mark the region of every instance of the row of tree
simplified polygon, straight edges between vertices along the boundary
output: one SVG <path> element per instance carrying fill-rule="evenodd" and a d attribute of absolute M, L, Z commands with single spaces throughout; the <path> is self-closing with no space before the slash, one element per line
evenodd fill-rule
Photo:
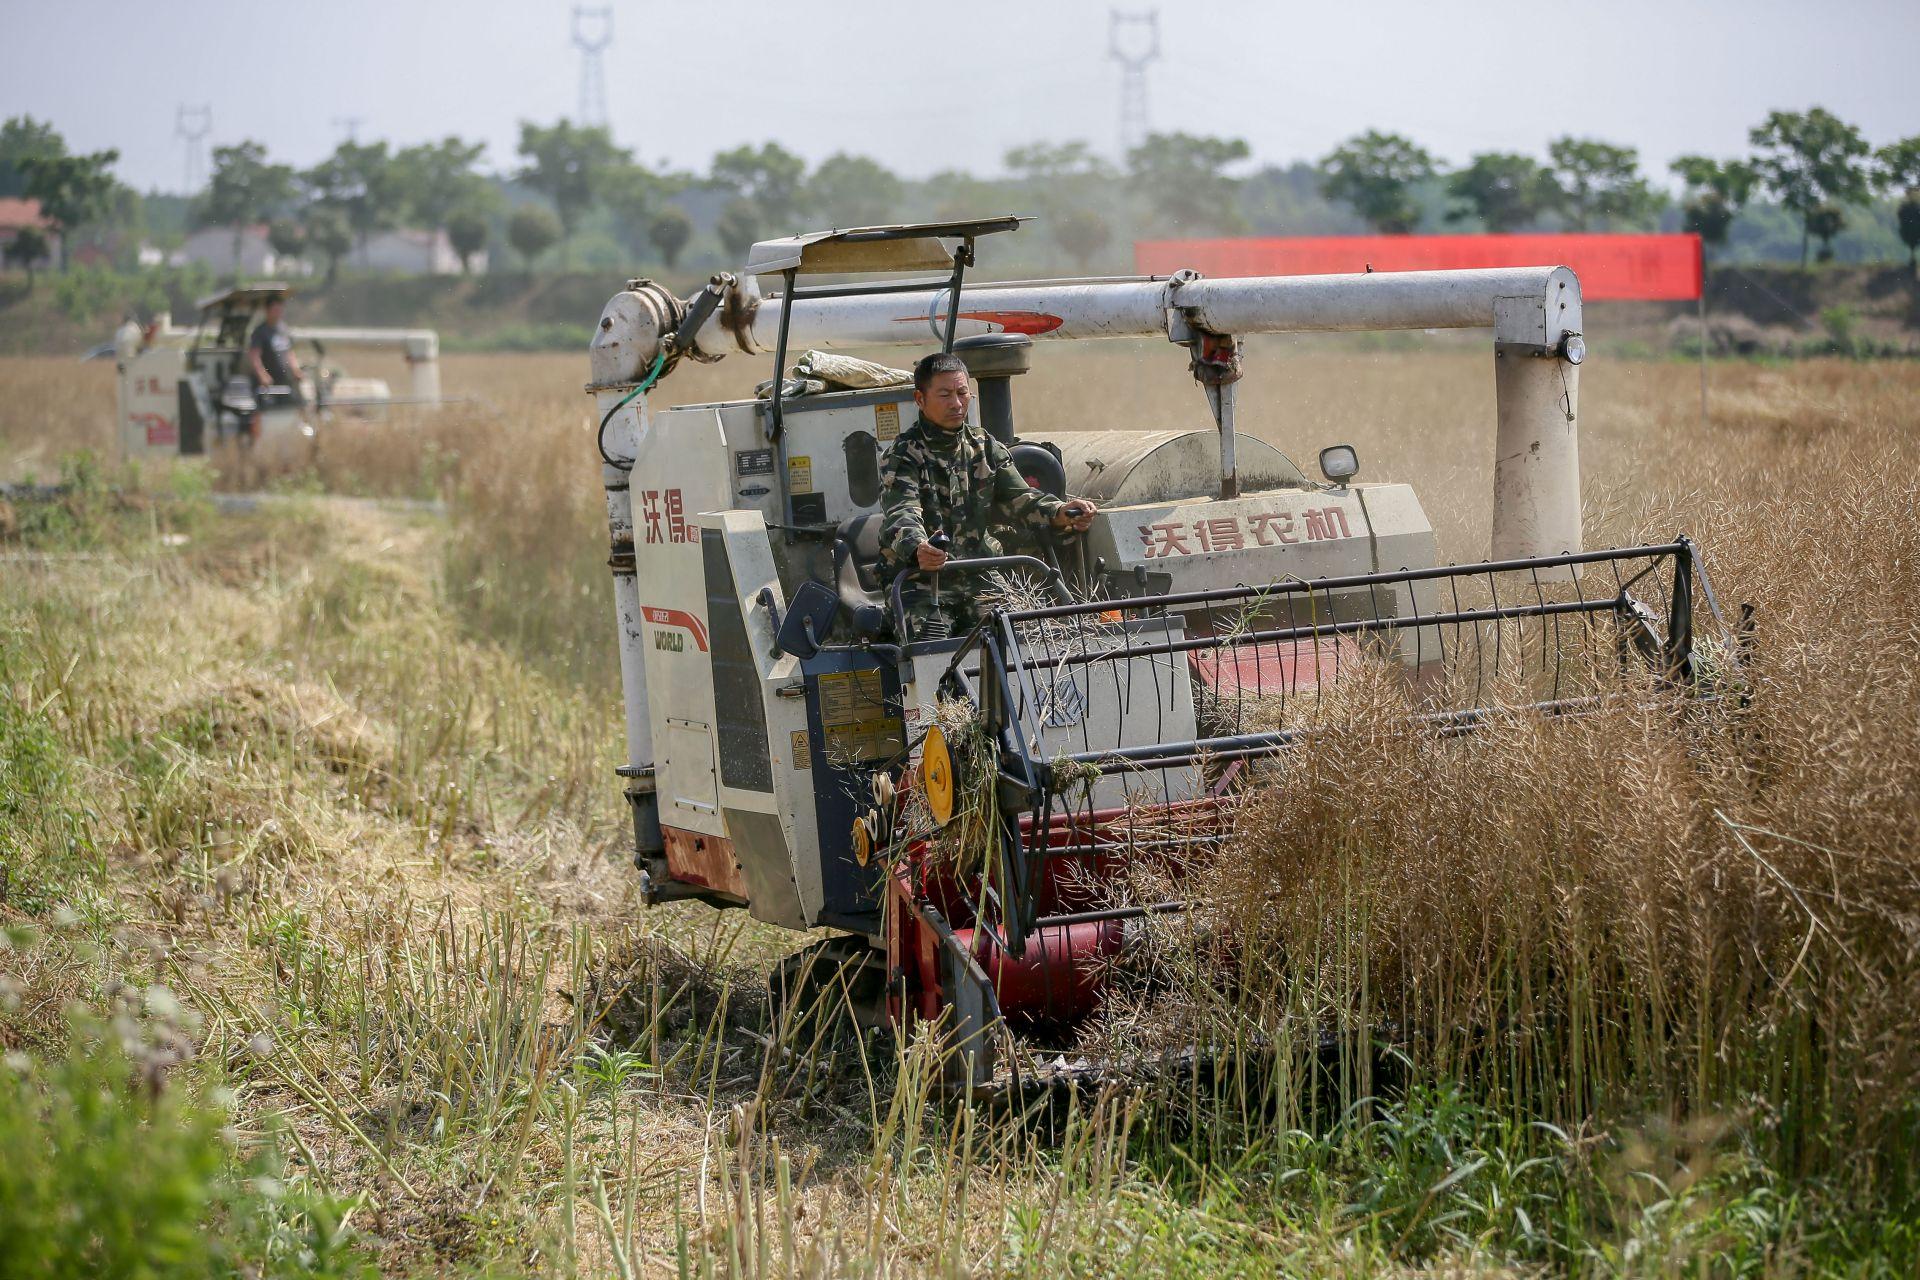
<path fill-rule="evenodd" d="M 530 266 L 557 246 L 564 266 L 584 225 L 614 239 L 620 253 L 659 260 L 672 269 L 699 236 L 709 236 L 724 261 L 737 262 L 754 240 L 815 225 L 861 225 L 906 218 L 975 216 L 1008 208 L 1039 214 L 1054 246 L 1083 268 L 1128 234 L 1235 234 L 1251 229 L 1312 234 L 1367 226 L 1387 234 L 1443 225 L 1499 232 L 1527 229 L 1622 230 L 1673 224 L 1672 200 L 1644 176 L 1635 149 L 1575 136 L 1550 141 L 1544 162 L 1518 153 L 1484 152 L 1452 171 L 1407 136 L 1370 130 L 1350 139 L 1312 166 L 1268 167 L 1237 177 L 1252 153 L 1244 140 L 1175 133 L 1151 135 L 1116 167 L 1083 142 L 1030 144 L 1005 154 L 1006 177 L 988 180 L 954 170 L 909 182 L 868 157 L 840 153 L 813 167 L 775 142 L 715 154 L 704 174 L 649 168 L 601 128 L 522 123 L 514 165 L 504 173 L 484 174 L 485 145 L 455 137 L 408 147 L 348 141 L 308 170 L 279 163 L 252 140 L 215 148 L 210 183 L 191 202 L 192 222 L 234 229 L 236 261 L 244 229 L 266 223 L 276 252 L 324 258 L 330 278 L 343 258 L 375 232 L 400 225 L 444 229 L 463 263 L 500 238 Z M 1797 219 L 1802 263 L 1816 240 L 1825 259 L 1850 216 L 1878 192 L 1897 202 L 1896 227 L 1911 256 L 1920 245 L 1920 135 L 1872 150 L 1859 129 L 1818 107 L 1805 112 L 1773 112 L 1751 131 L 1752 154 L 1730 159 L 1685 155 L 1670 166 L 1684 186 L 1678 220 L 1718 247 L 1742 213 L 1762 205 Z M 72 155 L 50 125 L 23 116 L 0 124 L 0 194 L 31 195 L 63 235 L 139 202 L 111 175 L 117 152 Z"/>
<path fill-rule="evenodd" d="M 1817 107 L 1805 112 L 1774 111 L 1750 131 L 1751 156 L 1724 160 L 1698 155 L 1680 156 L 1670 167 L 1685 185 L 1684 226 L 1712 245 L 1724 244 L 1735 216 L 1755 196 L 1769 197 L 1800 220 L 1803 265 L 1812 239 L 1820 241 L 1822 259 L 1832 257 L 1832 241 L 1847 225 L 1847 209 L 1865 204 L 1876 190 L 1899 200 L 1899 231 L 1911 257 L 1920 247 L 1920 135 L 1900 140 L 1873 151 L 1858 128 Z M 1491 152 L 1474 155 L 1466 166 L 1444 176 L 1444 189 L 1453 202 L 1448 220 L 1476 219 L 1488 232 L 1514 231 L 1553 220 L 1564 229 L 1581 231 L 1645 226 L 1662 210 L 1666 200 L 1642 177 L 1636 150 L 1595 140 L 1565 137 L 1550 142 L 1545 165 L 1521 153 Z M 1404 136 L 1369 131 L 1346 143 L 1321 160 L 1326 194 L 1350 206 L 1377 230 L 1389 233 L 1413 232 L 1421 219 L 1414 191 L 1443 177 L 1442 167 L 1429 153 Z"/>
<path fill-rule="evenodd" d="M 116 149 L 83 155 L 70 154 L 63 138 L 48 124 L 23 115 L 0 123 L 0 195 L 37 199 L 43 219 L 65 240 L 77 229 L 102 220 L 127 206 L 133 195 L 110 172 L 120 155 Z M 37 227 L 23 227 L 6 246 L 5 261 L 28 268 L 47 257 L 51 248 L 47 235 Z"/>

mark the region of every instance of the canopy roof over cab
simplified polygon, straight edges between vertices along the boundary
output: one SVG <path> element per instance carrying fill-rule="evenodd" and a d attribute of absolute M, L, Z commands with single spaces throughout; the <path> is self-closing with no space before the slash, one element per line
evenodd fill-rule
<path fill-rule="evenodd" d="M 197 300 L 196 307 L 203 314 L 216 310 L 252 310 L 276 299 L 284 299 L 294 291 L 293 285 L 282 282 L 263 281 L 222 291 Z"/>
<path fill-rule="evenodd" d="M 944 242 L 952 239 L 966 243 L 979 236 L 1017 229 L 1026 218 L 1009 215 L 986 219 L 894 225 L 831 230 L 758 242 L 752 247 L 744 270 L 751 276 L 782 273 L 811 274 L 867 273 L 954 269 L 957 249 Z"/>
<path fill-rule="evenodd" d="M 777 453 L 775 473 L 781 492 L 784 524 L 792 528 L 796 519 L 789 485 L 783 403 L 792 308 L 799 301 L 911 292 L 933 285 L 943 287 L 946 315 L 941 350 L 952 351 L 965 270 L 973 265 L 975 237 L 1018 229 L 1024 218 L 1007 214 L 996 218 L 841 229 L 760 242 L 752 247 L 744 271 L 753 276 L 776 274 L 784 279 L 785 292 L 775 344 L 773 377 L 767 411 L 770 435 Z M 930 270 L 943 271 L 945 279 L 876 283 L 829 282 L 804 286 L 797 283 L 800 275 L 908 272 Z"/>

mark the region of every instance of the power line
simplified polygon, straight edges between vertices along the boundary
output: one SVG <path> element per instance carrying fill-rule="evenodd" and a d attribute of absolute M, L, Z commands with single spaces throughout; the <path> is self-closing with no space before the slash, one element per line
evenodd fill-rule
<path fill-rule="evenodd" d="M 182 140 L 184 149 L 184 190 L 189 194 L 198 191 L 206 179 L 206 151 L 205 140 L 210 133 L 212 120 L 210 104 L 182 104 L 177 105 L 175 135 Z"/>
<path fill-rule="evenodd" d="M 1145 141 L 1149 131 L 1147 67 L 1161 56 L 1157 9 L 1134 12 L 1110 10 L 1109 57 L 1122 67 L 1118 130 L 1122 157 Z M 1130 34 L 1136 38 L 1130 42 L 1123 37 Z"/>
<path fill-rule="evenodd" d="M 572 11 L 571 39 L 581 54 L 578 121 L 583 126 L 607 126 L 608 116 L 602 55 L 613 39 L 613 10 L 609 7 L 589 7 L 575 6 Z"/>
<path fill-rule="evenodd" d="M 359 129 L 365 118 L 360 116 L 334 117 L 331 121 L 333 127 L 342 131 L 344 135 L 344 142 L 357 145 Z"/>

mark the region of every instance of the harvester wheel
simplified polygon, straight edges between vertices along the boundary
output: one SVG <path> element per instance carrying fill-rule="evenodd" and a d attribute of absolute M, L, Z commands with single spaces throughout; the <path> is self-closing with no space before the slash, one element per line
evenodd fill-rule
<path fill-rule="evenodd" d="M 924 741 L 920 769 L 921 784 L 932 816 L 937 825 L 945 827 L 954 815 L 955 781 L 954 764 L 946 738 L 939 725 L 929 727 Z"/>

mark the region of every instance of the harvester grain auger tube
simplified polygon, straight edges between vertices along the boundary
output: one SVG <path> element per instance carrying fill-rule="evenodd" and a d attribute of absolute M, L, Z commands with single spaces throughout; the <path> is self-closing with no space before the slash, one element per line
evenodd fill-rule
<path fill-rule="evenodd" d="M 1027 333 L 1037 342 L 1155 336 L 1185 345 L 1262 333 L 1481 328 L 1493 330 L 1497 405 L 1492 556 L 1497 559 L 1561 554 L 1582 549 L 1577 432 L 1579 369 L 1586 355 L 1578 277 L 1562 266 L 1478 270 L 1209 279 L 1187 271 L 1170 278 L 1113 283 L 967 285 L 956 300 L 943 287 L 826 298 L 768 298 L 743 307 L 722 302 L 693 335 L 694 348 L 714 358 L 730 350 L 765 352 L 774 349 L 784 326 L 789 349 L 933 344 L 942 341 L 948 313 L 957 317 L 959 336 L 1001 331 Z M 628 291 L 608 302 L 593 349 L 594 388 L 636 384 L 659 351 L 669 324 Z M 1232 400 L 1217 402 L 1232 382 L 1216 386 L 1202 380 L 1225 436 L 1231 429 Z"/>

